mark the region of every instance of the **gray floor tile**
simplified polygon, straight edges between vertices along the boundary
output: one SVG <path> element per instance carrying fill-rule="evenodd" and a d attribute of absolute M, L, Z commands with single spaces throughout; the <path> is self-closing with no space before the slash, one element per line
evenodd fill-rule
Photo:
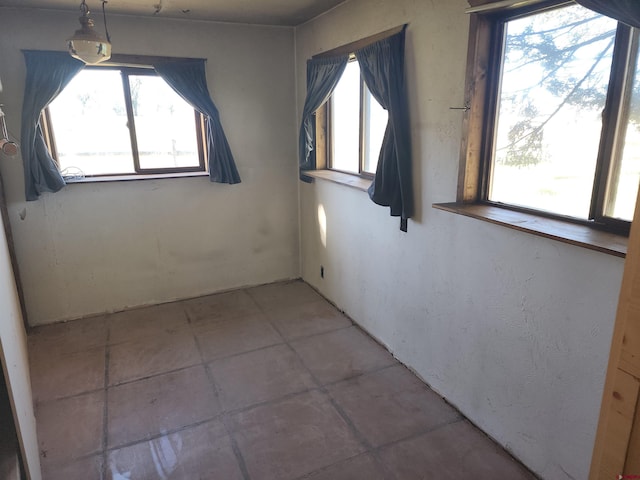
<path fill-rule="evenodd" d="M 278 345 L 272 347 L 212 362 L 209 367 L 218 388 L 221 402 L 225 410 L 234 410 L 281 397 L 288 394 L 302 391 L 317 386 L 295 353 L 287 345 Z"/>
<path fill-rule="evenodd" d="M 44 403 L 37 406 L 36 411 L 37 430 L 41 455 L 54 464 L 67 464 L 74 460 L 97 453 L 102 450 L 104 407 L 104 390 L 96 393 L 91 393 Z"/>
<path fill-rule="evenodd" d="M 307 284 L 301 281 L 297 280 L 296 281 L 284 282 L 270 284 L 252 288 L 247 290 L 248 294 L 252 297 L 263 310 L 267 310 L 289 306 L 298 305 L 309 302 L 315 302 L 324 300 L 321 296 Z"/>
<path fill-rule="evenodd" d="M 417 480 L 430 479 L 457 480 L 463 478 L 472 478 L 478 480 L 494 480 L 498 479 L 521 480 L 535 480 L 532 475 L 480 431 L 465 420 L 444 427 L 416 438 L 395 444 L 382 450 L 381 457 L 388 469 L 394 473 L 397 480 Z"/>
<path fill-rule="evenodd" d="M 200 365 L 168 374 L 161 375 L 111 388 L 108 393 L 108 447 L 113 447 L 137 441 L 210 419 L 220 413 L 219 403 L 210 384 L 204 367 Z"/>
<path fill-rule="evenodd" d="M 352 323 L 348 318 L 327 302 L 323 300 L 311 302 L 270 310 L 266 313 L 269 319 L 286 339 L 292 339 L 330 331 L 341 328 L 349 327 Z"/>
<path fill-rule="evenodd" d="M 397 363 L 395 359 L 382 347 L 356 327 L 352 327 L 293 341 L 291 344 L 301 357 L 304 363 L 322 384 L 339 381 L 367 372 Z"/>
<path fill-rule="evenodd" d="M 406 438 L 427 430 L 453 422 L 461 418 L 459 413 L 403 366 L 399 365 L 381 371 L 368 374 L 329 387 L 329 392 L 370 444 L 375 447 Z"/>
<path fill-rule="evenodd" d="M 128 447 L 110 452 L 107 464 L 107 479 L 114 480 L 130 479 L 135 480 L 159 479 L 194 480 L 242 480 L 242 475 L 232 448 L 231 441 L 220 423 L 212 422 L 163 436 Z"/>
<path fill-rule="evenodd" d="M 187 329 L 174 333 L 162 333 L 110 346 L 109 369 L 109 384 L 113 385 L 194 365 L 201 362 L 200 355 L 191 330 Z"/>
<path fill-rule="evenodd" d="M 282 338 L 266 319 L 262 313 L 249 316 L 228 319 L 219 321 L 214 324 L 209 324 L 193 328 L 204 360 L 208 361 L 254 350 L 284 342 Z"/>
<path fill-rule="evenodd" d="M 231 420 L 233 432 L 245 461 L 252 480 L 290 480 L 356 455 L 364 450 L 361 444 L 357 441 L 349 427 L 333 407 L 325 395 L 314 392 L 299 395 L 276 403 L 258 407 L 232 416 Z"/>
<path fill-rule="evenodd" d="M 169 303 L 166 304 L 130 310 L 113 314 L 109 316 L 107 322 L 109 329 L 109 343 L 114 344 L 137 340 L 143 338 L 160 334 L 173 334 L 189 326 L 185 310 L 179 303 Z"/>

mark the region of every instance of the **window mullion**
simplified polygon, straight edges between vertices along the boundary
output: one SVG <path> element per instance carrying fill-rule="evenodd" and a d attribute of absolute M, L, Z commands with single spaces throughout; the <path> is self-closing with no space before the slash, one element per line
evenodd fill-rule
<path fill-rule="evenodd" d="M 359 174 L 363 174 L 365 165 L 365 123 L 367 118 L 367 114 L 365 102 L 365 87 L 364 80 L 360 72 L 360 93 L 359 91 L 360 98 L 359 107 L 360 105 L 359 114 L 359 157 L 358 161 L 359 165 L 358 170 Z"/>
<path fill-rule="evenodd" d="M 134 167 L 136 173 L 141 173 L 135 125 L 133 106 L 131 98 L 131 92 L 128 73 L 124 69 L 121 73 L 127 114 L 128 129 L 130 134 L 131 145 Z"/>
<path fill-rule="evenodd" d="M 334 165 L 334 136 L 333 107 L 334 99 L 332 95 L 326 103 L 326 118 L 327 122 L 326 143 L 326 161 L 328 169 L 333 169 Z"/>
<path fill-rule="evenodd" d="M 624 106 L 629 75 L 634 75 L 630 68 L 632 36 L 632 29 L 620 22 L 616 35 L 609 86 L 607 94 L 607 101 L 603 115 L 602 135 L 599 149 L 589 218 L 598 222 L 603 221 L 606 200 L 608 195 L 609 183 L 612 167 L 616 165 L 614 160 L 623 146 L 618 142 L 620 125 Z"/>
<path fill-rule="evenodd" d="M 630 43 L 629 53 L 624 89 L 622 96 L 622 106 L 617 121 L 615 149 L 612 153 L 611 160 L 611 165 L 608 171 L 608 185 L 606 190 L 605 207 L 603 210 L 604 216 L 608 216 L 606 208 L 612 198 L 617 197 L 619 183 L 617 180 L 620 176 L 625 145 L 625 138 L 629 127 L 630 111 L 634 85 L 634 78 L 637 66 L 637 56 L 639 45 L 638 30 L 631 30 L 629 43 Z"/>
<path fill-rule="evenodd" d="M 486 108 L 482 122 L 484 128 L 483 137 L 481 169 L 480 175 L 479 198 L 483 201 L 488 201 L 491 187 L 493 163 L 492 161 L 495 151 L 500 94 L 502 83 L 502 73 L 504 62 L 504 52 L 507 32 L 505 22 L 497 21 L 494 27 L 490 41 L 489 63 L 487 67 L 487 85 L 492 85 L 487 92 Z"/>
<path fill-rule="evenodd" d="M 208 160 L 207 154 L 208 155 L 206 139 L 207 134 L 205 130 L 205 122 L 204 115 L 198 111 L 194 109 L 195 118 L 196 134 L 197 141 L 198 145 L 199 165 L 201 170 L 206 171 L 206 167 Z"/>

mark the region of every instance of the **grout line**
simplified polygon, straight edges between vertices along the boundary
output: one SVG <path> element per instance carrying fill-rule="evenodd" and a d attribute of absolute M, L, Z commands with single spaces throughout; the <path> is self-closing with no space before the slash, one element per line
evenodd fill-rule
<path fill-rule="evenodd" d="M 207 418 L 194 423 L 146 436 L 137 440 L 126 442 L 105 448 L 105 453 L 119 450 L 140 444 L 146 443 L 167 436 L 172 435 L 210 423 L 220 419 L 222 415 L 216 415 L 216 416 Z"/>
<path fill-rule="evenodd" d="M 271 318 L 269 314 L 271 312 L 279 310 L 279 307 L 268 308 L 261 305 L 254 299 L 254 301 L 263 315 L 280 336 L 286 344 L 296 341 L 314 337 L 332 332 L 346 329 L 355 326 L 354 321 L 332 304 L 331 305 L 351 323 L 347 326 L 330 329 L 326 331 L 314 333 L 308 335 L 304 335 L 292 338 L 288 338 L 283 334 L 281 330 Z M 322 296 L 319 299 L 306 301 L 301 303 L 287 306 L 293 308 L 302 306 L 307 304 L 323 302 L 330 303 L 329 301 Z M 295 280 L 289 283 L 297 282 L 299 280 Z M 301 281 L 306 285 L 308 285 L 302 279 Z M 251 293 L 247 292 L 250 297 L 251 297 Z"/>
<path fill-rule="evenodd" d="M 319 386 L 319 390 L 327 396 L 331 404 L 339 415 L 347 425 L 356 439 L 365 449 L 365 451 L 370 451 L 371 446 L 362 433 L 357 429 L 355 425 L 331 395 L 328 390 L 305 363 L 303 359 L 293 347 L 288 342 L 287 345 L 298 359 L 303 367 L 308 373 L 316 384 Z"/>
<path fill-rule="evenodd" d="M 233 433 L 230 423 L 230 413 L 224 411 L 219 417 L 229 438 L 236 461 L 244 480 L 251 480 L 245 460 L 238 443 Z M 221 410 L 223 410 L 222 403 L 219 397 L 219 392 L 220 390 L 209 367 L 205 366 L 207 376 L 217 398 Z"/>
<path fill-rule="evenodd" d="M 108 388 L 109 384 L 110 347 L 109 343 L 110 337 L 110 329 L 107 324 L 107 335 L 105 349 L 105 363 L 104 386 L 104 398 L 103 421 L 102 452 L 102 465 L 101 474 L 103 480 L 107 480 L 108 460 L 107 452 L 108 438 L 108 396 L 109 392 Z"/>
<path fill-rule="evenodd" d="M 316 470 L 307 473 L 301 476 L 296 478 L 295 480 L 305 480 L 311 478 L 317 474 L 326 471 L 335 466 L 342 465 L 359 457 L 368 454 L 368 452 L 362 452 L 341 460 L 332 464 L 324 466 Z"/>
<path fill-rule="evenodd" d="M 365 437 L 359 430 L 354 423 L 343 409 L 333 397 L 328 390 L 323 388 L 323 392 L 326 394 L 329 399 L 329 401 L 351 430 L 355 437 L 365 449 L 365 451 L 371 451 L 373 447 Z"/>
<path fill-rule="evenodd" d="M 284 337 L 286 342 L 295 342 L 313 338 L 320 336 L 329 334 L 331 333 L 349 329 L 355 327 L 355 325 L 351 324 L 349 325 L 330 329 L 325 331 L 313 333 L 308 335 L 301 336 L 287 339 Z M 352 320 L 346 318 L 350 321 Z"/>
<path fill-rule="evenodd" d="M 244 291 L 249 298 L 256 307 L 263 313 L 264 313 L 264 311 L 262 307 L 259 303 L 250 292 L 249 289 L 244 289 Z"/>
<path fill-rule="evenodd" d="M 251 480 L 246 463 L 236 439 L 232 432 L 231 426 L 229 424 L 228 417 L 223 417 L 222 421 L 225 429 L 230 439 L 231 443 L 232 449 L 236 458 L 237 463 L 242 475 L 244 480 Z"/>
<path fill-rule="evenodd" d="M 56 397 L 43 400 L 34 400 L 35 405 L 39 406 L 44 405 L 63 400 L 72 399 L 104 391 L 105 390 L 104 386 L 99 388 L 95 388 L 90 390 L 87 390 L 69 395 L 60 397 Z"/>
<path fill-rule="evenodd" d="M 107 389 L 111 389 L 131 384 L 136 382 L 141 381 L 147 380 L 166 375 L 177 373 L 196 367 L 203 365 L 201 362 L 197 363 L 191 364 L 171 370 L 168 370 L 144 376 L 126 380 L 119 383 L 116 383 L 108 386 Z"/>
<path fill-rule="evenodd" d="M 273 405 L 289 400 L 295 397 L 314 392 L 320 392 L 322 387 L 313 387 L 294 392 L 288 393 L 276 398 L 271 399 L 263 401 L 235 409 L 228 410 L 224 412 L 224 415 L 233 416 L 250 411 L 257 408 Z"/>
<path fill-rule="evenodd" d="M 438 424 L 434 426 L 423 429 L 412 434 L 408 436 L 377 446 L 373 448 L 371 453 L 380 451 L 404 442 L 413 440 L 420 437 L 442 429 L 448 426 L 462 422 L 466 420 L 463 416 L 458 416 L 458 417 L 449 421 Z"/>
<path fill-rule="evenodd" d="M 186 317 L 187 326 L 190 327 L 192 326 L 192 319 L 189 311 L 190 310 L 183 305 L 181 306 L 182 314 L 183 312 L 185 319 Z"/>
<path fill-rule="evenodd" d="M 110 346 L 115 347 L 147 340 L 150 338 L 165 336 L 172 336 L 180 334 L 188 331 L 190 326 L 187 324 L 176 326 L 177 327 L 171 327 L 170 329 L 153 332 L 149 334 L 140 335 L 140 336 L 112 342 L 109 343 Z"/>
<path fill-rule="evenodd" d="M 323 386 L 329 388 L 327 387 L 332 387 L 344 382 L 348 382 L 352 381 L 361 377 L 382 372 L 388 369 L 394 368 L 402 365 L 398 361 L 396 363 L 361 372 L 355 374 L 341 379 L 325 383 Z"/>
<path fill-rule="evenodd" d="M 201 345 L 197 335 L 192 327 L 191 331 L 207 378 L 212 389 L 219 408 L 223 413 L 219 416 L 230 441 L 235 458 L 244 480 L 251 480 L 245 461 L 234 435 L 233 435 L 226 415 L 223 411 L 223 406 L 220 397 L 220 389 L 216 382 L 208 362 L 205 362 L 205 358 L 203 354 Z M 191 324 L 191 320 L 188 314 L 190 324 Z"/>
<path fill-rule="evenodd" d="M 240 352 L 212 359 L 203 361 L 203 365 L 207 365 L 221 361 L 231 359 L 247 354 L 258 352 L 269 349 L 274 347 L 281 346 L 287 343 L 283 340 L 283 341 L 276 343 L 260 347 L 253 349 Z"/>

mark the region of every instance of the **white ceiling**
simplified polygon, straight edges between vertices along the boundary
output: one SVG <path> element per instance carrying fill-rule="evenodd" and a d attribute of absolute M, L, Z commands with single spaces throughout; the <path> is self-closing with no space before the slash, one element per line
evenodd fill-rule
<path fill-rule="evenodd" d="M 121 14 L 218 21 L 268 25 L 276 25 L 293 26 L 298 25 L 332 8 L 346 0 L 109 0 L 106 6 L 107 14 Z M 0 0 L 0 6 L 79 11 L 80 0 Z M 100 17 L 102 0 L 85 0 L 96 20 Z"/>

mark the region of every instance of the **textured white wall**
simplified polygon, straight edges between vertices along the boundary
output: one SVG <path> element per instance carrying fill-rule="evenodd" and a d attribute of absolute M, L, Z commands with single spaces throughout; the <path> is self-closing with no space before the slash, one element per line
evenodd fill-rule
<path fill-rule="evenodd" d="M 33 407 L 33 402 L 28 363 L 27 339 L 17 292 L 5 233 L 0 219 L 0 368 L 3 374 L 3 378 L 6 382 L 9 394 L 12 412 L 11 418 L 7 419 L 7 423 L 13 421 L 20 441 L 21 453 L 26 471 L 31 480 L 41 480 L 40 455 L 36 433 L 36 424 Z"/>
<path fill-rule="evenodd" d="M 296 30 L 298 101 L 299 116 L 305 96 L 305 60 L 314 54 L 408 22 L 406 49 L 417 208 L 417 215 L 406 234 L 399 232 L 399 220 L 388 216 L 388 210 L 373 204 L 364 192 L 319 180 L 313 185 L 300 184 L 302 276 L 345 311 L 486 432 L 499 441 L 539 475 L 548 480 L 587 478 L 623 266 L 622 259 L 432 209 L 431 203 L 455 200 L 461 129 L 461 112 L 448 110 L 463 103 L 468 21 L 465 0 L 352 0 Z M 321 242 L 319 208 L 326 214 L 326 246 Z M 325 279 L 320 278 L 320 264 L 325 267 Z"/>
<path fill-rule="evenodd" d="M 9 211 L 25 293 L 30 322 L 35 325 L 129 307 L 200 295 L 230 288 L 299 276 L 297 171 L 296 167 L 293 30 L 289 28 L 256 27 L 216 23 L 110 16 L 109 23 L 114 52 L 207 58 L 207 72 L 210 90 L 218 107 L 243 183 L 232 186 L 209 183 L 208 178 L 188 178 L 70 185 L 57 194 L 46 194 L 37 202 L 25 202 L 21 157 L 2 160 L 0 167 L 8 194 Z M 0 8 L 0 74 L 5 89 L 0 95 L 10 131 L 19 136 L 25 68 L 20 49 L 64 50 L 65 40 L 77 27 L 76 14 Z"/>

